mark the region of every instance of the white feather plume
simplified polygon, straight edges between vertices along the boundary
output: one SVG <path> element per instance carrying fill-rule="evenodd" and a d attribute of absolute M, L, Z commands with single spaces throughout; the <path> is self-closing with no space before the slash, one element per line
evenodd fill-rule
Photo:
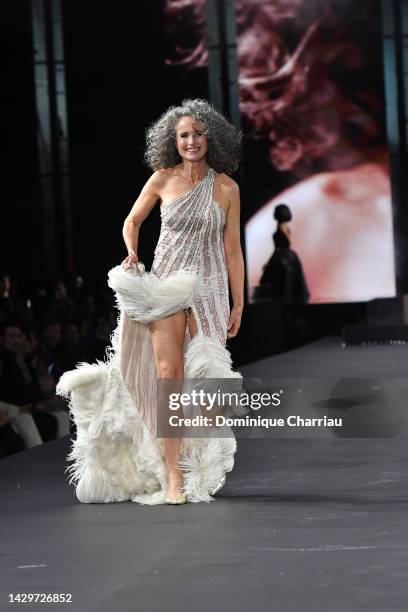
<path fill-rule="evenodd" d="M 198 274 L 192 271 L 181 270 L 174 273 L 165 278 L 158 278 L 153 272 L 145 273 L 143 264 L 139 263 L 139 267 L 126 270 L 120 265 L 110 270 L 108 274 L 108 285 L 114 290 L 118 308 L 123 310 L 134 320 L 143 323 L 147 323 L 160 319 L 192 305 L 193 293 L 198 282 Z"/>

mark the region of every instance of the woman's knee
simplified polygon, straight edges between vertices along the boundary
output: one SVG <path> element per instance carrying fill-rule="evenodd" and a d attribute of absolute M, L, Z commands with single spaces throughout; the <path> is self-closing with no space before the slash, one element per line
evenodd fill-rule
<path fill-rule="evenodd" d="M 159 360 L 156 367 L 157 373 L 158 378 L 173 379 L 182 379 L 184 375 L 184 371 L 183 364 L 169 361 L 165 360 Z"/>

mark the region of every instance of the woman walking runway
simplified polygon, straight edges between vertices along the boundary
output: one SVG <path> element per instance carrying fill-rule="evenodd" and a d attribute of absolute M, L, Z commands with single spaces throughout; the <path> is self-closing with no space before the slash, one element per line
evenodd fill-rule
<path fill-rule="evenodd" d="M 168 409 L 168 395 L 157 381 L 168 380 L 180 390 L 184 379 L 223 378 L 241 378 L 240 373 L 233 371 L 229 352 L 225 346 L 227 338 L 235 336 L 240 326 L 243 304 L 244 265 L 240 242 L 240 207 L 238 186 L 229 176 L 238 166 L 240 136 L 237 130 L 205 100 L 185 100 L 180 107 L 172 107 L 151 126 L 147 133 L 146 159 L 153 171 L 124 223 L 123 234 L 128 253 L 122 264 L 109 272 L 109 285 L 115 292 L 120 314 L 106 363 L 82 364 L 62 377 L 58 386 L 59 394 L 70 397 L 71 414 L 77 426 L 77 436 L 69 456 L 73 463 L 69 468 L 78 499 L 84 503 L 132 500 L 148 504 L 210 501 L 212 494 L 222 486 L 226 473 L 232 469 L 236 444 L 232 432 L 222 434 L 214 428 L 203 438 L 158 436 L 158 425 Z M 146 272 L 137 255 L 139 232 L 144 220 L 159 200 L 161 204 L 161 230 L 150 274 Z M 231 288 L 232 308 L 230 312 L 227 281 Z"/>

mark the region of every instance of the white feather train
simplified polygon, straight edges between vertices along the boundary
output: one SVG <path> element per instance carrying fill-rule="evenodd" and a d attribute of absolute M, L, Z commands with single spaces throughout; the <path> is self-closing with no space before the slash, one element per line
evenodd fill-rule
<path fill-rule="evenodd" d="M 114 289 L 117 303 L 121 311 L 117 328 L 112 336 L 112 345 L 108 350 L 109 360 L 92 364 L 82 363 L 62 376 L 57 386 L 57 394 L 70 399 L 70 416 L 75 421 L 77 434 L 67 459 L 71 464 L 67 468 L 70 484 L 75 483 L 77 499 L 83 503 L 109 503 L 129 500 L 143 504 L 161 504 L 165 502 L 166 492 L 165 466 L 161 441 L 151 435 L 124 381 L 120 366 L 121 333 L 124 313 L 139 325 L 146 326 L 147 322 L 158 319 L 193 305 L 193 295 L 197 282 L 197 276 L 190 272 L 180 271 L 162 280 L 145 271 L 141 263 L 138 271 L 125 271 L 120 265 L 109 272 L 109 286 Z M 205 438 L 185 438 L 182 442 L 180 463 L 184 471 L 184 490 L 190 502 L 212 501 L 212 495 L 225 481 L 225 474 L 233 468 L 236 442 L 231 430 L 226 427 L 214 429 L 212 434 Z M 189 343 L 185 355 L 185 376 L 192 378 L 242 378 L 241 373 L 233 371 L 229 352 L 217 341 L 199 332 Z"/>

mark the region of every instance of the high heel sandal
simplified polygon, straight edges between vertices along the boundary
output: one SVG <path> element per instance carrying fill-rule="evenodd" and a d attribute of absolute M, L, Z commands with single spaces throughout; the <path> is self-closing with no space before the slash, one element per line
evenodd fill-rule
<path fill-rule="evenodd" d="M 166 504 L 177 505 L 185 504 L 188 500 L 183 490 L 182 478 L 180 481 L 176 484 L 178 484 L 177 488 L 181 489 L 181 493 L 175 497 L 171 497 L 166 494 L 165 502 Z M 167 488 L 169 484 L 168 476 L 167 479 Z"/>
<path fill-rule="evenodd" d="M 182 504 L 187 503 L 187 498 L 185 494 L 182 494 L 182 495 L 175 497 L 177 498 L 166 497 L 166 501 L 165 499 L 166 504 L 174 505 L 178 505 Z"/>

